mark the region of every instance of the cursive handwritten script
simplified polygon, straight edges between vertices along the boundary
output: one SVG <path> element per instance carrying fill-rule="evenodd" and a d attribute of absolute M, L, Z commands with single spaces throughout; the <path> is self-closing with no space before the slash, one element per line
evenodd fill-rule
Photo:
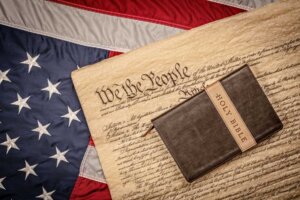
<path fill-rule="evenodd" d="M 176 86 L 179 82 L 184 80 L 190 77 L 187 66 L 181 67 L 180 63 L 176 63 L 173 69 L 166 73 L 160 74 L 158 75 L 151 71 L 149 73 L 145 73 L 140 76 L 140 81 L 133 82 L 129 77 L 121 84 L 113 84 L 110 86 L 104 86 L 97 88 L 96 93 L 101 101 L 101 103 L 105 105 L 114 102 L 117 98 L 117 100 L 121 100 L 124 98 L 133 98 L 140 94 L 149 95 L 149 92 L 154 91 L 160 88 L 168 86 L 172 87 Z"/>
<path fill-rule="evenodd" d="M 224 199 L 291 199 L 300 197 L 299 183 L 300 177 L 300 35 L 300 2 L 296 0 L 290 0 L 278 2 L 255 11 L 246 13 L 198 28 L 174 37 L 143 48 L 132 51 L 128 54 L 78 70 L 73 78 L 75 87 L 88 123 L 113 200 L 146 200 L 150 199 L 169 200 Z M 144 137 L 140 137 L 149 127 L 152 119 L 203 89 L 201 87 L 204 81 L 215 81 L 225 76 L 246 63 L 250 65 L 249 66 L 284 125 L 283 130 L 262 141 L 252 149 L 245 152 L 240 156 L 215 169 L 190 184 L 186 182 L 172 157 L 156 131 Z M 102 89 L 108 94 L 103 96 L 104 103 L 100 98 L 99 93 Z M 158 88 L 154 90 L 144 93 L 148 88 Z M 179 65 L 178 72 L 175 67 L 175 63 Z M 252 112 L 260 112 L 255 108 Z M 184 66 L 187 66 L 184 76 Z M 202 159 L 200 155 L 195 159 Z M 120 84 L 114 87 L 114 83 Z"/>

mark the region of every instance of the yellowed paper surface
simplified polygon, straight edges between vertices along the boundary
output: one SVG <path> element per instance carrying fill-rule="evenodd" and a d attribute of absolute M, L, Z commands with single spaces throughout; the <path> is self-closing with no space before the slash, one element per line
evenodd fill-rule
<path fill-rule="evenodd" d="M 272 4 L 257 10 L 239 15 L 206 25 L 128 53 L 76 71 L 72 75 L 73 81 L 97 149 L 107 182 L 113 199 L 181 199 L 292 199 L 300 196 L 300 49 L 300 0 L 291 0 Z M 248 63 L 284 125 L 284 129 L 266 140 L 255 147 L 198 179 L 191 184 L 186 182 L 174 161 L 156 132 L 149 134 L 145 137 L 141 137 L 150 125 L 150 120 L 179 103 L 202 90 L 203 81 L 210 82 L 219 79 L 246 63 Z"/>

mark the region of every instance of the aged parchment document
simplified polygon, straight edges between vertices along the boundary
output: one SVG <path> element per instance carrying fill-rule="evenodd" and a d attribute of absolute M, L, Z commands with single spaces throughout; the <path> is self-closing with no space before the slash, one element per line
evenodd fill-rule
<path fill-rule="evenodd" d="M 268 5 L 261 9 L 239 15 L 206 25 L 128 53 L 76 71 L 71 75 L 97 149 L 107 182 L 113 199 L 131 200 L 136 199 L 285 199 L 300 198 L 300 0 L 290 0 Z M 150 120 L 156 116 L 202 90 L 202 82 L 216 80 L 246 63 L 248 63 L 284 125 L 282 130 L 250 150 L 212 171 L 191 184 L 187 183 L 155 130 L 146 136 L 141 137 L 150 125 Z M 200 155 L 193 159 L 202 159 Z"/>

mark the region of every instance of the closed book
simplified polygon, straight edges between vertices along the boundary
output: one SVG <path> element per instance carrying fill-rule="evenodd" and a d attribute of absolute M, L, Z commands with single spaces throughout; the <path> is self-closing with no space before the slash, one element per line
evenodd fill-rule
<path fill-rule="evenodd" d="M 172 156 L 176 162 L 186 180 L 190 182 L 203 175 L 225 162 L 240 154 L 254 145 L 265 139 L 272 134 L 282 129 L 283 125 L 267 98 L 248 65 L 247 64 L 218 81 L 230 103 L 220 97 L 218 91 L 214 94 L 210 94 L 208 88 L 152 120 L 154 126 Z M 235 111 L 239 118 L 226 119 L 226 114 L 230 114 Z M 212 100 L 216 96 L 216 103 Z M 243 141 L 246 145 L 243 150 Z M 249 135 L 244 136 L 248 130 Z M 249 145 L 245 143 L 249 142 Z"/>

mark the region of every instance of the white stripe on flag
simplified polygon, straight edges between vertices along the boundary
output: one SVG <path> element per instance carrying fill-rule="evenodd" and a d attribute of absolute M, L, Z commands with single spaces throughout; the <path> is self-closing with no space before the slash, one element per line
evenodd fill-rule
<path fill-rule="evenodd" d="M 279 0 L 249 0 L 245 1 L 237 0 L 209 0 L 209 1 L 226 5 L 242 9 L 250 11 L 248 10 L 250 10 L 254 9 L 259 8 L 267 4 L 272 3 Z"/>
<path fill-rule="evenodd" d="M 95 47 L 113 51 L 124 52 L 143 46 L 152 42 L 160 40 L 180 32 L 184 30 L 163 25 L 119 17 L 102 14 L 84 10 L 42 0 L 0 0 L 0 24 L 6 25 L 12 27 L 39 34 L 48 36 L 86 46 Z"/>
<path fill-rule="evenodd" d="M 98 156 L 97 152 L 94 146 L 88 145 L 87 149 L 84 156 L 82 163 L 81 163 L 79 176 L 93 180 L 99 182 L 106 183 L 106 181 L 103 172 Z"/>

